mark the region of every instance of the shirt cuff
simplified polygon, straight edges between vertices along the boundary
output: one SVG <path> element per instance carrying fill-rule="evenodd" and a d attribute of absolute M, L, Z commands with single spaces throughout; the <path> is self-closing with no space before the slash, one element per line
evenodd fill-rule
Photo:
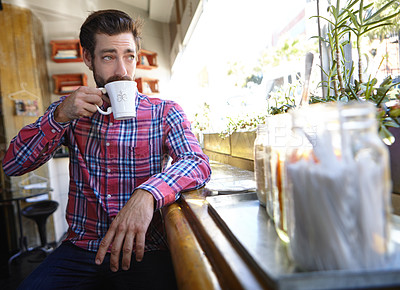
<path fill-rule="evenodd" d="M 155 179 L 152 178 L 149 180 L 137 187 L 137 189 L 142 189 L 147 191 L 151 193 L 153 196 L 155 200 L 155 210 L 157 210 L 169 204 L 174 202 L 176 200 L 175 195 L 175 193 L 167 183 L 160 179 L 155 178 Z"/>
<path fill-rule="evenodd" d="M 52 110 L 50 110 L 44 115 L 43 115 L 40 126 L 41 127 L 41 131 L 44 133 L 45 137 L 48 141 L 55 139 L 62 132 L 67 128 L 70 123 L 71 122 L 60 123 L 54 120 L 54 114 L 56 107 Z"/>

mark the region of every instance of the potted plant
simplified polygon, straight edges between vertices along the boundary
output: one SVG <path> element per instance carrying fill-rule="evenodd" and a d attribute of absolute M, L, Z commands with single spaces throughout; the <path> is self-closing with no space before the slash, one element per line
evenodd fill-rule
<path fill-rule="evenodd" d="M 400 113 L 400 107 L 398 102 L 399 91 L 394 88 L 400 83 L 394 83 L 390 75 L 379 84 L 376 78 L 369 76 L 367 81 L 363 80 L 363 64 L 361 59 L 362 53 L 361 42 L 362 38 L 380 28 L 386 26 L 392 26 L 394 23 L 390 21 L 400 14 L 399 10 L 389 14 L 384 14 L 394 5 L 399 3 L 395 0 L 389 1 L 379 9 L 375 10 L 373 9 L 374 2 L 364 6 L 364 0 L 352 0 L 348 2 L 341 9 L 340 0 L 336 0 L 336 5 L 330 5 L 328 9 L 330 17 L 316 16 L 322 18 L 328 22 L 328 30 L 325 36 L 319 36 L 320 41 L 325 42 L 330 49 L 330 56 L 331 64 L 327 72 L 322 68 L 325 78 L 321 85 L 327 90 L 327 97 L 311 96 L 311 102 L 342 101 L 346 102 L 351 100 L 364 101 L 369 101 L 375 103 L 378 109 L 379 133 L 386 144 L 391 145 L 394 141 L 393 135 L 388 129 L 388 127 L 400 127 L 399 119 Z M 354 62 L 348 63 L 344 56 L 344 46 L 351 44 L 351 37 L 355 37 L 355 41 L 358 58 L 357 64 L 358 74 L 358 80 L 354 75 L 355 67 Z"/>
<path fill-rule="evenodd" d="M 351 100 L 373 102 L 377 108 L 377 117 L 379 125 L 379 134 L 383 140 L 389 147 L 393 185 L 393 192 L 400 192 L 400 181 L 396 176 L 400 176 L 400 169 L 395 161 L 400 159 L 400 141 L 395 143 L 395 136 L 400 137 L 399 131 L 400 123 L 400 105 L 399 101 L 400 93 L 396 87 L 400 82 L 394 82 L 391 76 L 386 77 L 380 84 L 375 77 L 370 75 L 364 80 L 363 73 L 363 64 L 361 59 L 363 54 L 362 38 L 381 29 L 396 26 L 396 18 L 400 13 L 398 1 L 393 0 L 387 1 L 378 9 L 374 9 L 374 3 L 364 5 L 364 0 L 349 0 L 342 8 L 340 0 L 336 0 L 336 5 L 330 5 L 328 9 L 330 17 L 316 16 L 328 22 L 328 30 L 325 36 L 318 36 L 319 40 L 326 44 L 330 51 L 330 67 L 325 71 L 321 66 L 325 79 L 321 84 L 327 93 L 327 97 L 311 96 L 310 103 L 320 102 L 339 101 L 347 102 Z M 351 44 L 352 37 L 355 38 L 355 45 L 358 57 L 357 66 L 353 62 L 349 62 L 344 55 L 345 46 Z M 355 67 L 359 73 L 354 75 Z"/>

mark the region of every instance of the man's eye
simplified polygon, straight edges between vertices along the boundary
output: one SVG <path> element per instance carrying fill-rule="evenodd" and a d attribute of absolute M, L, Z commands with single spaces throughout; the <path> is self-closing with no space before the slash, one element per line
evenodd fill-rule
<path fill-rule="evenodd" d="M 104 56 L 103 59 L 109 61 L 107 60 L 112 60 L 112 57 L 110 56 Z"/>
<path fill-rule="evenodd" d="M 134 61 L 135 59 L 135 55 L 130 55 L 128 58 L 129 60 Z"/>

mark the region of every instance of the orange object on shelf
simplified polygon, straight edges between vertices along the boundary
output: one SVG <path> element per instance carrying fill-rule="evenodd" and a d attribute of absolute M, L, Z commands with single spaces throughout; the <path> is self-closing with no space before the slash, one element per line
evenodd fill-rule
<path fill-rule="evenodd" d="M 52 47 L 51 59 L 55 62 L 59 63 L 72 62 L 81 62 L 83 61 L 83 57 L 82 48 L 78 39 L 75 39 L 71 40 L 56 40 L 50 41 L 50 43 Z"/>
<path fill-rule="evenodd" d="M 144 94 L 149 95 L 159 93 L 159 91 L 158 80 L 156 79 L 142 77 L 140 78 L 136 78 L 135 80 L 137 83 L 137 87 L 139 92 Z"/>
<path fill-rule="evenodd" d="M 149 70 L 154 69 L 158 67 L 157 62 L 157 53 L 141 49 L 138 55 L 138 57 L 136 66 L 138 69 L 142 69 Z"/>
<path fill-rule="evenodd" d="M 54 92 L 55 94 L 64 95 L 72 92 L 81 86 L 86 86 L 87 84 L 87 78 L 86 74 L 58 74 L 52 76 L 54 81 Z"/>

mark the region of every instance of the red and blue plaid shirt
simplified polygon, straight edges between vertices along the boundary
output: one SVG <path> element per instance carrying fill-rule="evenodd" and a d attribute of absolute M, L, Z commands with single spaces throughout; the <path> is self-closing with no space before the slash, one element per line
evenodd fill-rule
<path fill-rule="evenodd" d="M 130 198 L 135 189 L 139 188 L 149 191 L 155 198 L 155 209 L 154 216 L 146 235 L 146 251 L 167 248 L 166 239 L 160 211 L 161 208 L 176 201 L 182 191 L 202 187 L 209 179 L 211 172 L 207 157 L 202 151 L 194 135 L 190 130 L 190 124 L 180 106 L 173 102 L 153 98 L 137 93 L 137 117 L 129 120 L 115 120 L 112 114 L 105 116 L 97 112 L 91 117 L 85 117 L 66 123 L 59 123 L 54 120 L 54 112 L 59 102 L 52 104 L 43 116 L 34 123 L 23 128 L 12 141 L 3 162 L 4 171 L 8 175 L 22 175 L 37 168 L 49 160 L 63 143 L 69 148 L 70 168 L 69 196 L 66 211 L 66 218 L 69 226 L 67 239 L 78 246 L 91 251 L 97 251 L 101 240 L 105 235 L 113 219 Z M 164 169 L 166 155 L 172 157 L 172 165 Z"/>

